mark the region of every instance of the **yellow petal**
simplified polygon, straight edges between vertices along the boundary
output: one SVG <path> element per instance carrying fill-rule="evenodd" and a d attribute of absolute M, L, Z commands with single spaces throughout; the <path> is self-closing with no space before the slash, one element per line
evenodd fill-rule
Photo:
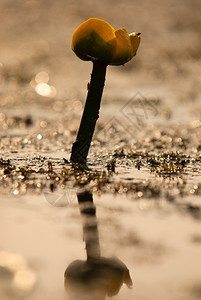
<path fill-rule="evenodd" d="M 112 60 L 110 64 L 115 65 L 120 65 L 124 64 L 129 61 L 132 57 L 132 47 L 130 37 L 126 29 L 122 28 L 115 31 L 116 39 L 116 45 Z"/>
<path fill-rule="evenodd" d="M 135 56 L 141 40 L 140 33 L 134 32 L 132 33 L 130 33 L 129 36 L 131 41 L 132 49 L 132 57 Z"/>

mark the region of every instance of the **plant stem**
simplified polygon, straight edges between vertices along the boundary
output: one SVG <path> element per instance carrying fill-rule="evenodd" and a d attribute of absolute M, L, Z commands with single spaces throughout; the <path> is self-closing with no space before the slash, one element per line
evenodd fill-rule
<path fill-rule="evenodd" d="M 99 112 L 101 100 L 102 95 L 105 81 L 105 77 L 107 66 L 106 64 L 97 61 L 93 63 L 93 68 L 87 97 L 79 129 L 76 140 L 73 144 L 71 157 L 70 160 L 75 163 L 79 163 L 86 164 L 87 157 L 89 150 L 94 131 L 97 119 L 99 118 Z"/>

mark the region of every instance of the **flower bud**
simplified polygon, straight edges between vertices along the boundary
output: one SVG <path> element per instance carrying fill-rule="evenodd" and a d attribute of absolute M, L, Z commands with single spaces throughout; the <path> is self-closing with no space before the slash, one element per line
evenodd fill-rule
<path fill-rule="evenodd" d="M 140 37 L 138 33 L 133 33 L 129 34 L 124 28 L 116 30 L 108 23 L 103 20 L 95 18 L 91 18 L 79 25 L 73 34 L 72 39 L 72 48 L 75 53 L 80 59 L 85 60 L 99 61 L 106 64 L 115 65 L 120 65 L 124 64 L 130 60 L 135 56 L 140 42 Z"/>

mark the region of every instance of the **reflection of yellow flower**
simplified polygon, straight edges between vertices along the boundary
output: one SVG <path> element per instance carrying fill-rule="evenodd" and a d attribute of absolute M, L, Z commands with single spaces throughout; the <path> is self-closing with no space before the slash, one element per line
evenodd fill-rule
<path fill-rule="evenodd" d="M 136 54 L 138 47 L 140 43 L 140 34 L 135 32 L 130 34 L 124 28 L 116 30 L 108 23 L 103 20 L 95 18 L 90 18 L 78 27 L 73 34 L 72 39 L 72 48 L 76 55 L 83 60 L 101 61 L 106 64 L 115 65 L 122 65 L 132 59 Z"/>

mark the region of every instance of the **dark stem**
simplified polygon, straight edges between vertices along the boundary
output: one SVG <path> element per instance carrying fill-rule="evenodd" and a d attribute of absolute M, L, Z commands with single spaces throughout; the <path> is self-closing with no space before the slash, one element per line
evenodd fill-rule
<path fill-rule="evenodd" d="M 97 119 L 99 118 L 99 112 L 101 100 L 102 95 L 105 81 L 105 77 L 107 65 L 100 62 L 93 62 L 93 68 L 87 97 L 79 129 L 76 140 L 73 144 L 71 157 L 70 160 L 75 163 L 79 163 L 86 164 L 87 157 L 89 150 L 94 131 Z"/>
<path fill-rule="evenodd" d="M 83 218 L 83 228 L 84 240 L 86 245 L 87 259 L 88 260 L 91 258 L 99 258 L 101 254 L 100 251 L 98 228 L 96 214 L 96 209 L 93 203 L 93 198 L 92 194 L 86 191 L 85 192 L 79 193 L 77 194 L 79 206 L 80 206 L 80 211 Z"/>

